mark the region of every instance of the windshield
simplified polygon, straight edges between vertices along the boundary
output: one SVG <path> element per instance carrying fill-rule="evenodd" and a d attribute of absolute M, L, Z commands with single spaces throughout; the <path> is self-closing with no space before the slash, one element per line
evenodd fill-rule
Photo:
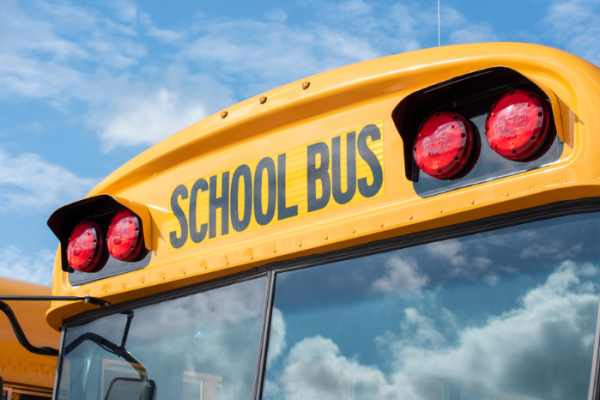
<path fill-rule="evenodd" d="M 252 394 L 266 287 L 266 277 L 255 279 L 101 318 L 85 325 L 70 327 L 66 331 L 61 379 L 59 389 L 59 399 L 91 400 L 152 398 L 157 399 L 250 399 Z"/>
<path fill-rule="evenodd" d="M 600 268 L 600 222 L 596 213 L 553 219 L 320 266 L 277 274 L 267 367 L 262 399 L 366 400 L 371 399 L 443 400 L 587 400 L 589 387 L 598 307 Z"/>
<path fill-rule="evenodd" d="M 293 271 L 276 272 L 266 369 L 262 394 L 264 400 L 587 400 L 591 371 L 600 289 L 600 213 L 557 218 Z M 252 400 L 267 280 L 263 277 L 120 313 L 66 329 L 59 399 Z"/>

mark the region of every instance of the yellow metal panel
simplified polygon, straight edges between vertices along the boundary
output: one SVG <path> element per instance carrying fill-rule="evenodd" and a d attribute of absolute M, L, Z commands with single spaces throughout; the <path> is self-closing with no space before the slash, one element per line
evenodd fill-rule
<path fill-rule="evenodd" d="M 27 389 L 43 390 L 53 387 L 56 368 L 56 357 L 35 355 L 29 352 L 18 343 L 11 326 L 5 315 L 1 312 L 0 317 L 0 375 L 3 379 L 6 386 Z M 36 347 L 46 346 L 55 348 L 59 346 L 60 335 L 49 327 L 44 318 L 45 312 L 50 306 L 50 302 L 37 302 L 10 301 L 6 302 L 14 311 L 29 341 Z M 7 278 L 0 278 L 0 292 L 4 295 L 50 295 L 50 287 L 38 285 Z"/>
<path fill-rule="evenodd" d="M 154 294 L 250 269 L 268 263 L 339 249 L 372 241 L 427 230 L 560 201 L 600 195 L 600 115 L 597 111 L 600 100 L 600 70 L 595 66 L 568 53 L 536 45 L 505 43 L 492 43 L 435 48 L 387 57 L 341 68 L 291 83 L 263 94 L 269 100 L 263 104 L 253 98 L 228 108 L 227 119 L 217 113 L 179 132 L 130 161 L 98 185 L 89 196 L 105 193 L 145 204 L 151 220 L 151 262 L 143 269 L 77 287 L 71 286 L 57 259 L 53 280 L 53 293 L 57 295 L 91 295 L 105 298 L 113 304 Z M 404 172 L 403 145 L 391 117 L 392 111 L 403 98 L 418 90 L 474 71 L 499 66 L 511 68 L 539 84 L 551 99 L 559 135 L 566 142 L 560 159 L 552 165 L 425 199 L 419 197 Z M 179 234 L 170 217 L 172 189 L 183 183 L 187 189 L 200 178 L 218 175 L 244 164 L 254 166 L 261 159 L 274 156 L 356 130 L 376 120 L 384 135 L 381 160 L 384 165 L 385 194 L 306 214 L 263 226 L 224 235 L 192 245 L 188 242 L 175 252 L 170 244 L 170 231 Z M 46 318 L 53 328 L 61 327 L 63 319 L 93 308 L 81 303 L 54 303 Z M 302 205 L 304 192 L 288 185 L 286 190 L 300 194 L 288 203 Z M 303 178 L 300 171 L 292 179 L 300 183 Z M 302 88 L 302 81 L 311 81 L 307 90 Z"/>

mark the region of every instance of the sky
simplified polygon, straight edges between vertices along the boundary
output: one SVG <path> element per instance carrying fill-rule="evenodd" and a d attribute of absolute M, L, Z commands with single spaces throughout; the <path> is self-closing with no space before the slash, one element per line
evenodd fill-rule
<path fill-rule="evenodd" d="M 438 45 L 437 0 L 385 1 L 357 0 L 335 1 L 318 0 L 259 1 L 221 0 L 217 2 L 98 0 L 82 2 L 31 0 L 0 0 L 0 222 L 0 275 L 50 285 L 52 266 L 58 242 L 46 225 L 46 220 L 56 208 L 85 196 L 104 177 L 147 148 L 191 124 L 240 101 L 298 79 L 352 63 Z M 441 45 L 480 42 L 505 41 L 536 43 L 565 50 L 600 65 L 600 0 L 441 0 Z"/>

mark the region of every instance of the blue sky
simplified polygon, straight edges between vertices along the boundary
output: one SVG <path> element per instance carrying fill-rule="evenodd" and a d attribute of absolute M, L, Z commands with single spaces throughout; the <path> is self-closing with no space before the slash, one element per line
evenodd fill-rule
<path fill-rule="evenodd" d="M 57 241 L 45 224 L 53 209 L 82 197 L 105 176 L 147 148 L 183 128 L 234 103 L 289 82 L 336 67 L 396 53 L 437 46 L 437 0 L 388 1 L 352 0 L 342 1 L 290 0 L 286 2 L 225 0 L 207 2 L 110 0 L 81 2 L 32 0 L 0 0 L 0 219 L 0 275 L 49 284 Z M 505 0 L 501 1 L 441 0 L 441 45 L 491 41 L 511 41 L 539 43 L 571 52 L 600 65 L 600 0 Z"/>

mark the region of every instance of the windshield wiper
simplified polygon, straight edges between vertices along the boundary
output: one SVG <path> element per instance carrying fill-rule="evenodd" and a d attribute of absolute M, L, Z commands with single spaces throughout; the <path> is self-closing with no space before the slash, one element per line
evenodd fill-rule
<path fill-rule="evenodd" d="M 121 314 L 127 315 L 127 320 L 120 346 L 93 332 L 87 332 L 81 335 L 68 345 L 65 347 L 64 356 L 67 355 L 87 340 L 95 343 L 102 348 L 110 353 L 122 358 L 130 364 L 137 372 L 144 381 L 148 381 L 147 374 L 147 370 L 144 365 L 125 348 L 126 341 L 127 339 L 134 313 L 133 311 L 128 311 Z"/>
<path fill-rule="evenodd" d="M 0 309 L 7 317 L 19 342 L 25 349 L 34 354 L 58 357 L 58 350 L 50 347 L 37 347 L 32 345 L 28 340 L 23 330 L 20 325 L 16 316 L 9 305 L 4 301 L 82 301 L 95 305 L 99 308 L 104 306 L 108 306 L 111 303 L 99 298 L 87 296 L 83 297 L 69 296 L 0 296 Z"/>

